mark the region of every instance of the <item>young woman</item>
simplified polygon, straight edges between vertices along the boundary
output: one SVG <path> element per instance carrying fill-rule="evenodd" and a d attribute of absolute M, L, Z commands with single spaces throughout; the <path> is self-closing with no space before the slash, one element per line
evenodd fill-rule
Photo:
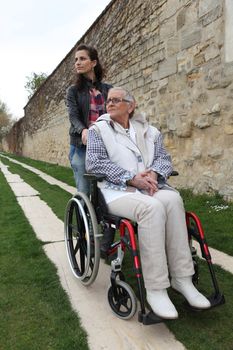
<path fill-rule="evenodd" d="M 78 191 L 89 195 L 89 182 L 84 178 L 85 168 L 86 147 L 88 128 L 94 123 L 99 116 L 105 113 L 105 102 L 107 98 L 108 91 L 112 86 L 102 82 L 104 72 L 99 60 L 97 50 L 93 47 L 82 44 L 78 46 L 78 47 L 75 53 L 75 69 L 77 74 L 76 83 L 68 88 L 67 93 L 66 102 L 68 109 L 70 124 L 70 128 L 69 132 L 70 136 L 70 147 L 69 160 L 74 173 L 75 182 Z M 101 253 L 102 257 L 105 257 L 107 251 L 114 238 L 115 231 L 110 228 L 105 230 L 101 245 Z"/>
<path fill-rule="evenodd" d="M 75 55 L 75 68 L 77 75 L 76 83 L 68 88 L 67 93 L 66 101 L 68 109 L 70 124 L 70 128 L 69 132 L 70 136 L 70 149 L 69 158 L 74 175 L 77 190 L 84 193 L 89 194 L 89 188 L 88 181 L 83 176 L 85 172 L 85 160 L 86 150 L 87 134 L 89 126 L 101 115 L 105 113 L 105 102 L 107 97 L 108 91 L 112 86 L 102 82 L 103 74 L 103 70 L 98 57 L 98 53 L 96 49 L 86 45 L 82 44 L 78 46 Z"/>

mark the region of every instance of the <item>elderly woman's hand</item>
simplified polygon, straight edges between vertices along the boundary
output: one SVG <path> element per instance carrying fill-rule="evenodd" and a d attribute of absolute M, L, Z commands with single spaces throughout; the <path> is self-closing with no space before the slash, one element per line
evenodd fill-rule
<path fill-rule="evenodd" d="M 138 173 L 133 179 L 128 182 L 128 184 L 142 190 L 146 190 L 151 197 L 157 190 L 158 192 L 157 174 L 152 171 L 143 171 L 145 172 Z"/>

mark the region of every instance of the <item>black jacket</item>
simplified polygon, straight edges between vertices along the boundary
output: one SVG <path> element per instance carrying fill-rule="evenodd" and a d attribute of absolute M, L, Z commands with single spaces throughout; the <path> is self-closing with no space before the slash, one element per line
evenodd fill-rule
<path fill-rule="evenodd" d="M 81 138 L 81 134 L 83 129 L 88 128 L 89 113 L 90 101 L 90 95 L 89 91 L 92 86 L 91 82 L 88 80 L 85 89 L 78 91 L 77 86 L 73 85 L 68 88 L 66 98 L 66 104 L 68 108 L 69 119 L 71 124 L 69 132 L 70 136 L 70 144 L 77 146 L 82 144 Z M 105 101 L 106 101 L 107 97 L 108 91 L 112 86 L 108 84 L 104 83 L 97 83 L 95 87 L 102 93 Z"/>

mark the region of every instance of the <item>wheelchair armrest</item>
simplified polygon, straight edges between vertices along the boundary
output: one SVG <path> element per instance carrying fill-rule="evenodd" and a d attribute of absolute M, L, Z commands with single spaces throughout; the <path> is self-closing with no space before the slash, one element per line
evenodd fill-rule
<path fill-rule="evenodd" d="M 85 172 L 84 177 L 88 179 L 87 180 L 91 181 L 95 180 L 96 181 L 100 181 L 100 182 L 104 180 L 105 179 L 105 175 L 101 174 L 86 173 Z"/>
<path fill-rule="evenodd" d="M 90 181 L 97 180 L 95 181 L 100 181 L 100 182 L 104 180 L 105 179 L 105 175 L 101 174 L 87 173 L 85 173 L 84 176 L 86 178 Z M 180 174 L 177 171 L 173 170 L 169 177 L 172 176 L 177 176 Z"/>
<path fill-rule="evenodd" d="M 100 182 L 104 180 L 106 176 L 102 174 L 86 173 L 84 175 L 85 179 L 86 178 L 90 181 L 96 180 L 94 181 L 100 181 Z M 176 171 L 174 169 L 170 175 L 171 176 L 177 176 L 180 174 Z"/>

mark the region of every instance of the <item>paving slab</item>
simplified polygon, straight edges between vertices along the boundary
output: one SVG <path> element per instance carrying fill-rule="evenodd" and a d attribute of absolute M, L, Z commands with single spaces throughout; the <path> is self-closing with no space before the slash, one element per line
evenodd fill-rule
<path fill-rule="evenodd" d="M 8 170 L 8 166 L 4 165 L 1 161 L 0 163 L 0 166 L 1 170 L 10 186 L 17 197 L 24 196 L 35 196 L 39 194 L 39 192 L 34 189 L 26 183 L 23 180 L 18 174 L 13 174 Z"/>
<path fill-rule="evenodd" d="M 21 177 L 19 175 L 15 174 L 5 174 L 5 176 L 7 179 L 8 183 L 16 183 L 23 182 L 23 178 L 22 180 Z"/>
<path fill-rule="evenodd" d="M 34 189 L 23 181 L 19 182 L 10 182 L 9 184 L 16 196 L 17 197 L 23 197 L 36 196 L 40 193 L 38 191 Z"/>
<path fill-rule="evenodd" d="M 38 239 L 44 242 L 54 242 L 64 240 L 64 223 L 56 217 L 54 218 L 55 215 L 49 206 L 37 196 L 29 197 L 16 197 L 27 218 L 34 230 Z"/>
<path fill-rule="evenodd" d="M 19 183 L 19 182 L 23 182 L 23 178 L 22 180 L 21 178 L 18 174 L 14 174 L 10 173 L 9 169 L 8 171 L 8 166 L 5 165 L 1 162 L 0 161 L 1 166 L 1 170 L 7 179 L 8 183 L 14 182 Z"/>
<path fill-rule="evenodd" d="M 4 164 L 0 161 L 1 170 L 2 172 L 5 176 L 8 175 L 13 175 L 13 174 L 9 172 L 8 167 L 8 166 Z"/>

